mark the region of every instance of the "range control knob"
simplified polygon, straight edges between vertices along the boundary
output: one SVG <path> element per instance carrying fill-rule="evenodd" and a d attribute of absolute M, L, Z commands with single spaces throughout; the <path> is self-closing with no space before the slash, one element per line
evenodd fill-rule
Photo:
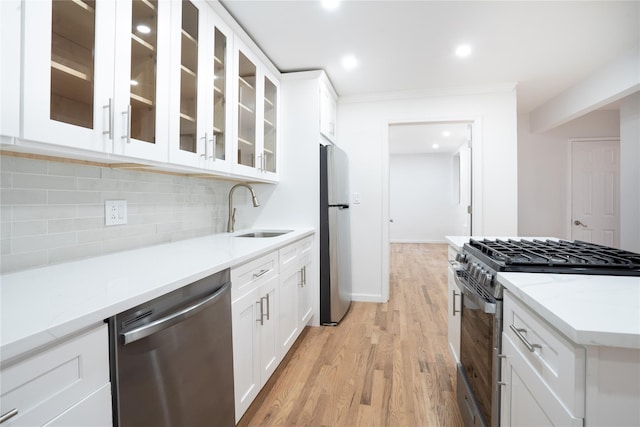
<path fill-rule="evenodd" d="M 486 286 L 488 286 L 495 287 L 495 283 L 493 281 L 493 277 L 491 273 L 485 272 L 485 278 L 484 278 Z"/>
<path fill-rule="evenodd" d="M 457 253 L 457 254 L 455 258 L 456 261 L 462 263 L 466 263 L 467 261 L 467 255 L 463 253 Z"/>

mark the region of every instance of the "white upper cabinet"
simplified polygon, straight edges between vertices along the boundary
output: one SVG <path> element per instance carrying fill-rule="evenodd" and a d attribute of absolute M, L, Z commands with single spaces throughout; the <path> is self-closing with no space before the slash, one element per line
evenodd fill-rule
<path fill-rule="evenodd" d="M 109 109 L 113 96 L 113 78 L 115 2 L 108 0 L 75 0 L 71 1 L 27 1 L 23 3 L 24 10 L 23 123 L 22 137 L 27 140 L 49 143 L 89 150 L 105 151 L 110 150 L 112 142 Z"/>
<path fill-rule="evenodd" d="M 20 144 L 67 157 L 113 159 L 183 170 L 187 167 L 193 171 L 275 182 L 278 178 L 279 163 L 278 159 L 280 84 L 278 78 L 269 72 L 263 60 L 240 39 L 205 0 L 48 0 L 20 2 L 13 0 L 2 5 L 3 35 L 6 27 L 24 35 L 22 73 L 2 63 L 3 79 L 2 134 L 4 144 Z M 20 44 L 7 43 L 3 38 L 3 56 L 20 62 Z M 13 114 L 12 106 L 19 104 L 22 95 L 22 110 Z M 19 83 L 21 75 L 23 83 L 22 92 Z"/>
<path fill-rule="evenodd" d="M 0 136 L 9 137 L 20 137 L 20 113 L 19 109 L 20 101 L 21 54 L 20 49 L 20 43 L 16 42 L 15 35 L 21 33 L 21 13 L 22 3 L 18 0 L 5 0 L 0 2 L 0 52 L 2 52 L 2 59 L 0 63 L 0 94 Z M 1 137 L 0 142 L 5 142 Z"/>
<path fill-rule="evenodd" d="M 124 0 L 116 2 L 116 42 L 114 96 L 112 117 L 113 123 L 113 154 L 157 161 L 167 161 L 168 133 L 168 116 L 169 100 L 166 92 L 170 82 L 169 65 L 171 55 L 169 34 L 172 2 L 165 0 Z"/>
<path fill-rule="evenodd" d="M 174 2 L 172 30 L 174 53 L 171 68 L 173 72 L 171 97 L 180 101 L 174 103 L 170 116 L 171 129 L 170 162 L 223 172 L 229 172 L 231 163 L 229 159 L 231 153 L 227 131 L 231 127 L 226 100 L 230 87 L 228 53 L 228 45 L 232 38 L 231 32 L 217 17 L 204 2 L 186 1 Z"/>
<path fill-rule="evenodd" d="M 232 171 L 236 174 L 267 180 L 277 180 L 278 164 L 278 135 L 277 130 L 279 110 L 279 92 L 280 88 L 278 80 L 268 72 L 265 67 L 253 53 L 237 36 L 234 40 L 234 67 L 237 81 L 236 92 L 236 101 L 237 107 L 234 112 L 235 134 L 234 140 L 236 144 L 235 150 L 233 154 L 234 162 Z"/>
<path fill-rule="evenodd" d="M 320 131 L 322 135 L 331 141 L 335 141 L 336 134 L 337 112 L 337 96 L 326 76 L 324 73 L 320 81 Z"/>

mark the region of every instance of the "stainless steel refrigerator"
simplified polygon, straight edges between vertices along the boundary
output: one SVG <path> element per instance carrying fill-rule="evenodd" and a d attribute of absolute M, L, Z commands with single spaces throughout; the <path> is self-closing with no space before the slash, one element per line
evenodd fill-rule
<path fill-rule="evenodd" d="M 346 154 L 336 146 L 330 145 L 325 146 L 321 145 L 320 150 L 320 323 L 324 325 L 335 325 L 340 322 L 350 307 L 352 290 L 351 274 L 350 215 L 349 203 L 348 162 Z"/>

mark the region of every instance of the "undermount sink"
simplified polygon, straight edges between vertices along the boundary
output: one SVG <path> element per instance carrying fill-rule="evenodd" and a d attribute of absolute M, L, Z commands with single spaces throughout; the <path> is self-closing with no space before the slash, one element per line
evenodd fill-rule
<path fill-rule="evenodd" d="M 235 237 L 258 238 L 264 238 L 275 237 L 283 235 L 291 232 L 293 230 L 275 230 L 271 231 L 256 231 L 238 235 Z"/>

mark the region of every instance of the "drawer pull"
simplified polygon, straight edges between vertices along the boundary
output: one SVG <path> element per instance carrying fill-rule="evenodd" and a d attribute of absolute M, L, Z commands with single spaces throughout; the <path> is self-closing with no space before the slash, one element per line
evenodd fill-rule
<path fill-rule="evenodd" d="M 520 329 L 516 328 L 513 324 L 509 326 L 511 327 L 510 328 L 516 335 L 525 345 L 530 352 L 534 352 L 536 347 L 537 348 L 542 348 L 542 346 L 538 344 L 531 344 L 527 339 L 522 333 L 526 333 L 528 331 L 525 329 Z"/>
<path fill-rule="evenodd" d="M 253 276 L 254 279 L 258 278 L 262 276 L 271 270 L 269 269 L 262 269 L 264 270 L 260 270 L 258 273 L 254 273 Z"/>
<path fill-rule="evenodd" d="M 462 311 L 456 309 L 456 305 L 455 300 L 456 300 L 456 296 L 461 295 L 454 290 L 452 292 L 452 316 L 455 317 L 456 313 L 460 313 Z"/>
<path fill-rule="evenodd" d="M 17 415 L 18 415 L 18 409 L 16 408 L 13 409 L 0 416 L 0 424 L 5 422 Z"/>

